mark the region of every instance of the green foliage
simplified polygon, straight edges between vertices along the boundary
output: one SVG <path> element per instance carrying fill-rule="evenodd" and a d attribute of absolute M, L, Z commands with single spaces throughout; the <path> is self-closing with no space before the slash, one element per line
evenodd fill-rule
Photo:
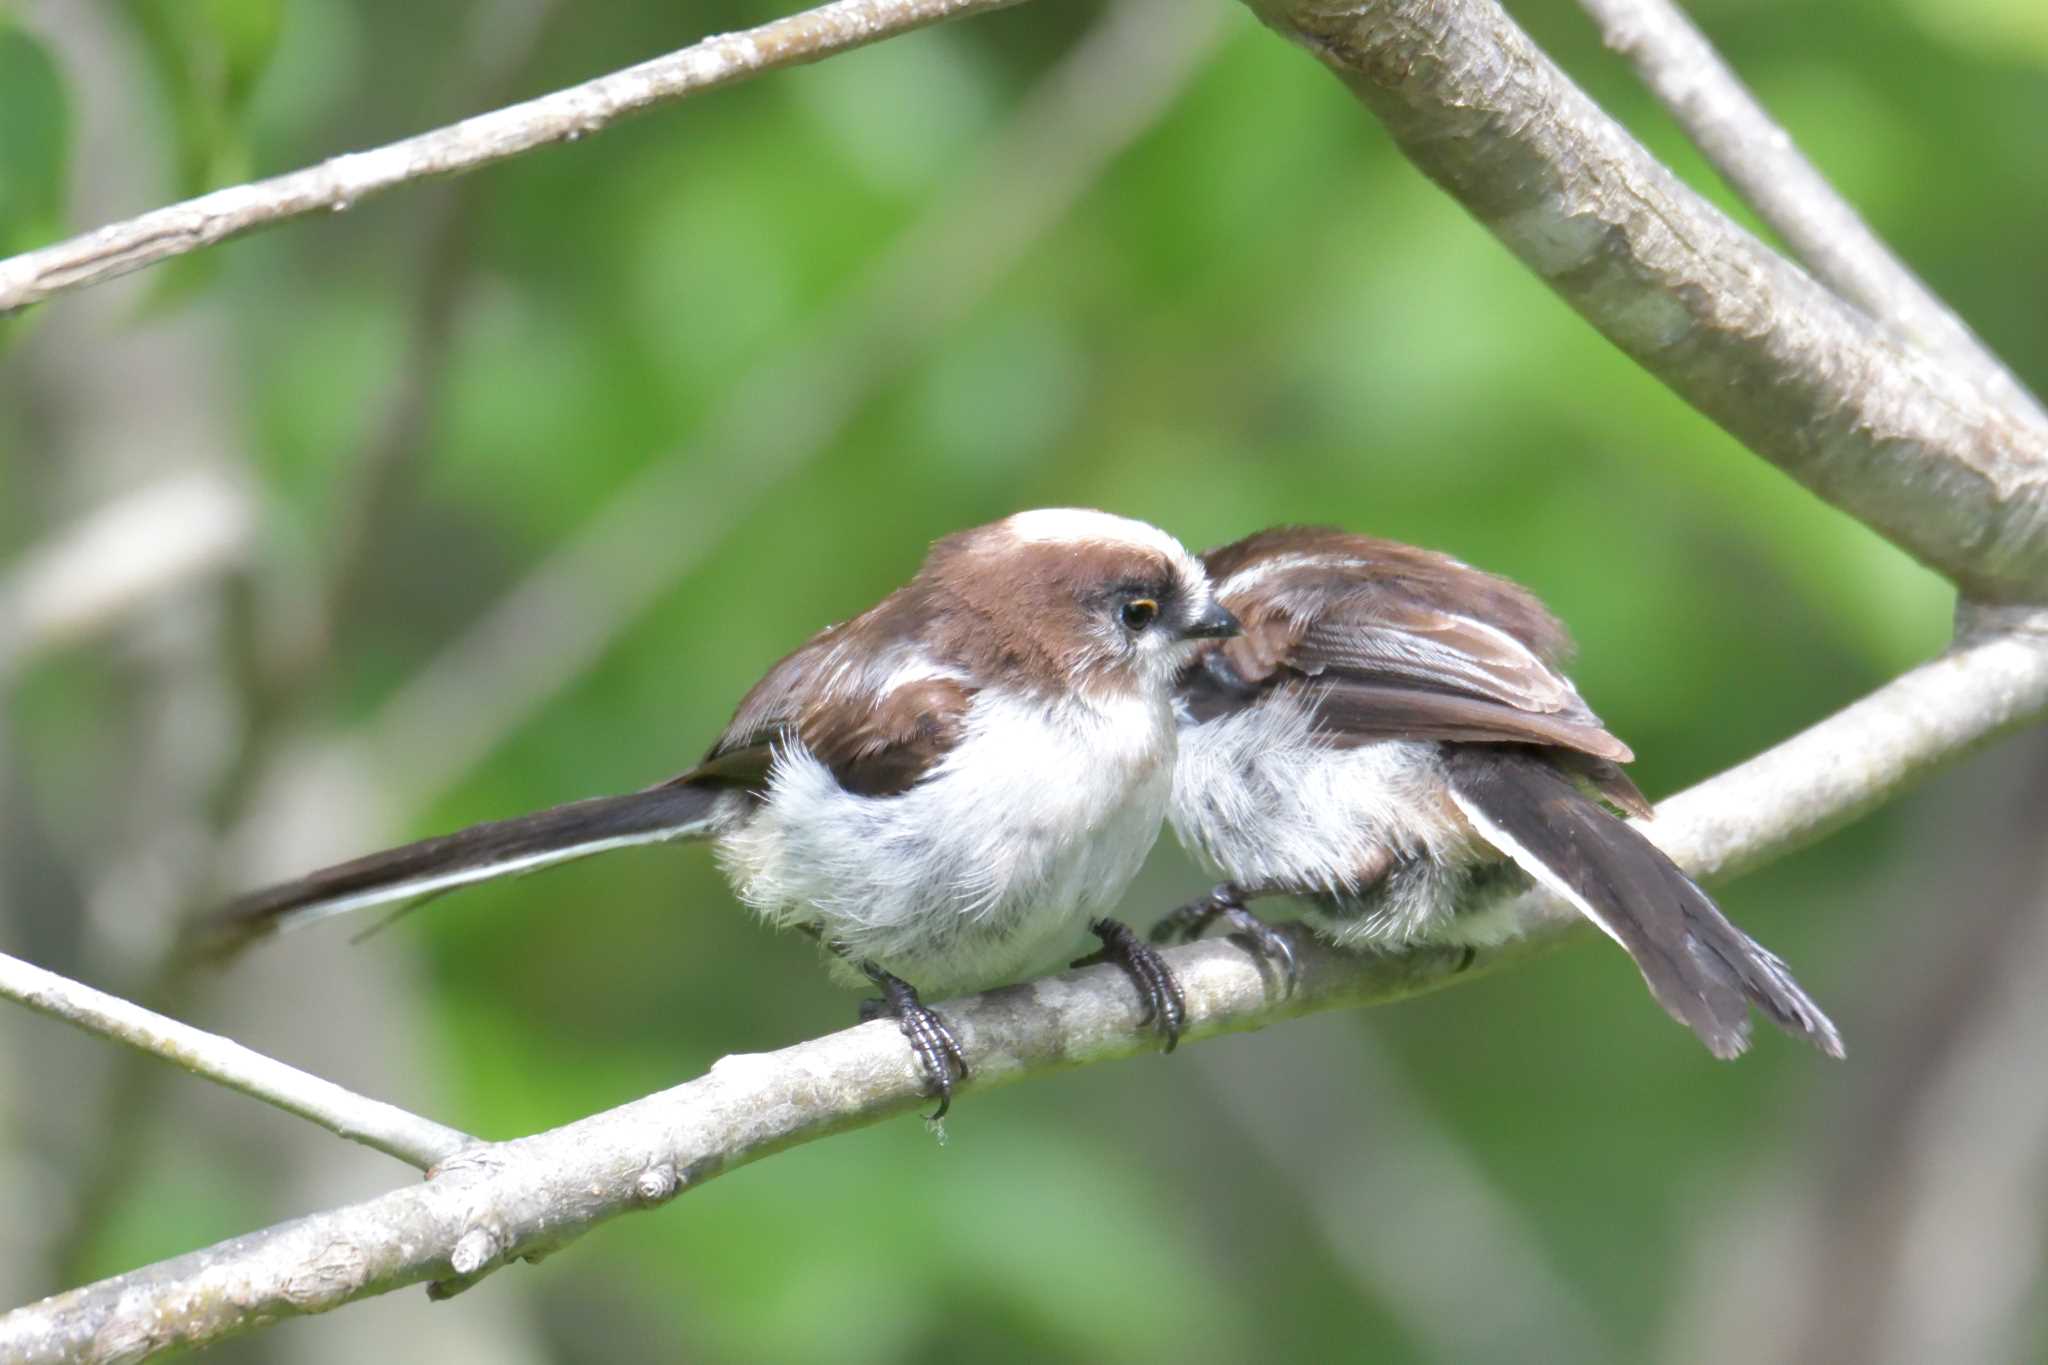
<path fill-rule="evenodd" d="M 0 11 L 0 257 L 41 245 L 60 234 L 65 215 L 65 194 L 71 134 L 71 114 L 60 70 L 43 43 Z M 19 330 L 19 320 L 0 320 L 0 351 Z"/>
<path fill-rule="evenodd" d="M 0 13 L 0 251 L 10 254 L 40 244 L 57 233 L 63 221 L 67 163 L 71 131 L 71 116 L 59 70 L 44 44 Z"/>

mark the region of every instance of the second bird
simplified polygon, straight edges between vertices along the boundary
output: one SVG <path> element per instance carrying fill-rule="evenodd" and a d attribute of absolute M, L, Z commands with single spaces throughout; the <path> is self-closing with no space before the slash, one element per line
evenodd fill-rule
<path fill-rule="evenodd" d="M 1513 930 L 1500 915 L 1458 913 L 1459 897 L 1508 861 L 1573 905 L 1631 956 L 1656 1000 L 1724 1059 L 1748 1047 L 1750 1006 L 1834 1057 L 1843 1054 L 1837 1030 L 1776 957 L 1729 921 L 1707 894 L 1642 834 L 1607 809 L 1647 817 L 1651 807 L 1618 766 L 1633 754 L 1604 728 L 1557 666 L 1569 643 L 1561 625 L 1528 591 L 1434 551 L 1324 528 L 1283 526 L 1208 552 L 1203 558 L 1221 603 L 1242 620 L 1242 635 L 1206 647 L 1181 682 L 1184 727 L 1169 819 L 1188 852 L 1228 881 L 1162 923 L 1156 937 L 1194 934 L 1219 917 L 1284 959 L 1288 946 L 1244 907 L 1249 898 L 1281 894 L 1306 899 L 1312 925 L 1340 945 L 1390 947 L 1414 943 L 1493 944 Z"/>

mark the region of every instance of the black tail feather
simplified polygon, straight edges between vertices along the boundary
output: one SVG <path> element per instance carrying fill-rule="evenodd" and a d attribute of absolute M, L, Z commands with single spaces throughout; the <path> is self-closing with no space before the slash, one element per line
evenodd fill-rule
<path fill-rule="evenodd" d="M 423 901 L 465 884 L 523 873 L 624 845 L 704 836 L 710 833 L 718 797 L 730 789 L 708 784 L 668 784 L 637 793 L 584 800 L 509 819 L 488 823 L 365 856 L 242 896 L 196 925 L 189 948 L 200 957 L 227 957 L 252 942 L 299 923 L 374 905 Z"/>
<path fill-rule="evenodd" d="M 1461 807 L 1482 833 L 1535 879 L 1571 901 L 1632 956 L 1654 998 L 1677 1020 L 1691 1028 L 1717 1057 L 1733 1058 L 1750 1045 L 1749 1005 L 1753 1004 L 1788 1033 L 1804 1037 L 1830 1056 L 1844 1055 L 1835 1025 L 1796 982 L 1783 962 L 1731 923 L 1701 888 L 1637 830 L 1611 815 L 1541 756 L 1509 749 L 1464 747 L 1448 750 L 1452 786 Z"/>

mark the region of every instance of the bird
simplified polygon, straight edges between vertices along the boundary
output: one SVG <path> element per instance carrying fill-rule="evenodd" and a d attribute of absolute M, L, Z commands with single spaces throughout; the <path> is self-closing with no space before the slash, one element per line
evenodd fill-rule
<path fill-rule="evenodd" d="M 1299 898 L 1312 929 L 1341 947 L 1385 949 L 1432 943 L 1482 948 L 1515 932 L 1502 904 L 1461 914 L 1460 897 L 1518 870 L 1569 903 L 1630 955 L 1655 1000 L 1720 1058 L 1735 1058 L 1750 1045 L 1750 1007 L 1834 1058 L 1844 1055 L 1840 1032 L 1776 956 L 1730 922 L 1706 892 L 1622 815 L 1648 817 L 1653 809 L 1621 767 L 1634 756 L 1600 721 L 1559 666 L 1571 647 L 1565 628 L 1526 588 L 1434 551 L 1326 526 L 1277 526 L 1202 554 L 1220 602 L 1242 622 L 1239 635 L 1199 645 L 1176 687 L 1183 726 L 1168 818 L 1182 847 L 1222 883 L 1154 926 L 1155 943 L 1192 939 L 1220 920 L 1292 980 L 1290 943 L 1246 905 L 1268 895 Z"/>
<path fill-rule="evenodd" d="M 696 766 L 643 791 L 587 799 L 378 852 L 243 895 L 206 919 L 196 950 L 217 959 L 267 935 L 361 907 L 418 902 L 459 887 L 633 845 L 706 839 L 741 902 L 771 925 L 812 935 L 841 980 L 880 988 L 861 1013 L 896 1018 L 945 1112 L 967 1063 L 949 1027 L 921 998 L 987 988 L 1052 963 L 1091 930 L 1103 945 L 1088 961 L 1115 961 L 1137 982 L 1148 1021 L 1173 1045 L 1186 1007 L 1155 949 L 1108 914 L 1162 830 L 1179 734 L 1172 687 L 1192 649 L 1235 633 L 1237 621 L 1218 604 L 1200 562 L 1162 529 L 1085 507 L 1030 510 L 935 541 L 914 577 L 863 614 L 824 629 L 766 671 Z"/>

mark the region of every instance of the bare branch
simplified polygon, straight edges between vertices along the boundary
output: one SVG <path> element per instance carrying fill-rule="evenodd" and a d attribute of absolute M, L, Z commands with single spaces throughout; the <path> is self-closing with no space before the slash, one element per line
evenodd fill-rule
<path fill-rule="evenodd" d="M 1601 28 L 1607 46 L 1622 54 L 1722 176 L 1791 247 L 1815 277 L 1881 324 L 1893 329 L 1977 385 L 1990 401 L 2024 422 L 2048 428 L 2048 417 L 2037 400 L 1973 332 L 1900 261 L 1803 154 L 1680 9 L 1668 0 L 1579 0 Z"/>
<path fill-rule="evenodd" d="M 711 37 L 691 47 L 569 88 L 368 151 L 346 154 L 286 175 L 220 190 L 0 262 L 0 317 L 65 291 L 96 284 L 243 233 L 321 211 L 343 211 L 377 193 L 420 179 L 465 172 L 547 145 L 578 140 L 632 114 L 781 68 L 808 63 L 941 21 L 1007 7 L 1019 0 L 836 0 L 737 34 Z"/>
<path fill-rule="evenodd" d="M 19 1362 L 133 1360 L 429 1279 L 441 1295 L 458 1291 L 506 1261 L 546 1254 L 612 1216 L 651 1206 L 765 1155 L 900 1113 L 921 1100 L 922 1079 L 895 1026 L 881 1020 L 769 1054 L 728 1057 L 690 1083 L 532 1138 L 473 1148 L 440 1165 L 426 1183 L 278 1226 L 39 1302 L 0 1318 L 0 1357 Z M 1661 843 L 1692 869 L 1748 867 L 1894 792 L 1938 763 L 2048 709 L 2048 615 L 2008 612 L 1989 633 L 1970 632 L 1951 650 L 1785 744 L 1667 803 L 1655 829 Z M 1189 1041 L 1341 1006 L 1384 1003 L 1459 981 L 1552 947 L 1584 924 L 1564 906 L 1532 893 L 1516 905 L 1528 933 L 1459 972 L 1460 953 L 1426 949 L 1398 956 L 1349 956 L 1296 931 L 1303 976 L 1295 995 L 1275 1000 L 1259 967 L 1235 947 L 1211 940 L 1167 953 L 1187 992 Z M 946 1003 L 943 1008 L 973 1067 L 967 1089 L 978 1090 L 1153 1048 L 1126 977 L 1101 966 Z"/>
<path fill-rule="evenodd" d="M 2048 441 L 2037 426 L 1989 405 L 1976 386 L 1896 339 L 1734 224 L 1671 174 L 1569 80 L 1491 0 L 1246 0 L 1266 22 L 1311 50 L 1384 122 L 1404 151 L 1608 338 L 1710 418 L 1822 496 L 1863 520 L 1975 597 L 1993 601 L 2048 599 Z"/>
<path fill-rule="evenodd" d="M 424 1169 L 477 1142 L 474 1138 L 383 1102 L 361 1096 L 219 1036 L 192 1027 L 12 957 L 0 953 L 0 995 L 97 1036 L 111 1039 L 317 1124 L 334 1133 Z"/>

